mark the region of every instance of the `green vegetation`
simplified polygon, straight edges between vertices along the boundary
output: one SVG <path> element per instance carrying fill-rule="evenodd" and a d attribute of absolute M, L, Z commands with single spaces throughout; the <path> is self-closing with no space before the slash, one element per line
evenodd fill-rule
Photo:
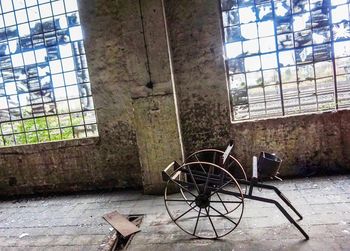
<path fill-rule="evenodd" d="M 12 135 L 1 136 L 3 140 L 0 144 L 7 146 L 27 144 L 41 143 L 45 142 L 62 140 L 73 139 L 74 135 L 73 126 L 83 125 L 84 122 L 82 114 L 73 114 L 71 118 L 69 115 L 51 116 L 12 122 L 6 122 L 1 124 L 2 134 L 14 134 L 14 136 Z M 65 128 L 59 129 L 60 125 Z"/>

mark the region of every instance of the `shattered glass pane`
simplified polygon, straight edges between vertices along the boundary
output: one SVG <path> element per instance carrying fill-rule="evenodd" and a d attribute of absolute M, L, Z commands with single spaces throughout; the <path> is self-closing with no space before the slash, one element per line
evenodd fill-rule
<path fill-rule="evenodd" d="M 310 0 L 292 0 L 293 12 L 293 13 L 297 13 L 309 11 L 310 10 L 309 1 Z"/>
<path fill-rule="evenodd" d="M 280 50 L 292 48 L 294 47 L 294 43 L 293 34 L 291 33 L 289 33 L 287 34 L 278 35 L 277 37 L 278 43 L 278 49 Z"/>
<path fill-rule="evenodd" d="M 239 10 L 240 22 L 241 24 L 255 22 L 256 20 L 256 12 L 255 7 L 243 7 L 245 8 L 240 8 Z"/>
<path fill-rule="evenodd" d="M 319 44 L 326 43 L 330 41 L 330 31 L 329 27 L 325 27 L 325 28 L 314 29 L 313 32 L 313 43 L 315 44 Z"/>
<path fill-rule="evenodd" d="M 294 31 L 300 31 L 308 29 L 312 28 L 311 27 L 311 16 L 309 12 L 304 13 L 300 14 L 294 16 L 293 19 L 293 27 Z"/>
<path fill-rule="evenodd" d="M 5 131 L 9 135 L 4 138 L 4 130 L 0 134 L 0 145 L 10 145 L 43 142 L 49 141 L 51 133 L 47 129 L 45 116 L 51 116 L 64 113 L 70 121 L 70 114 L 74 115 L 74 128 L 62 128 L 56 132 L 55 140 L 98 135 L 95 115 L 88 70 L 84 47 L 79 15 L 77 7 L 77 0 L 57 0 L 53 1 L 43 0 L 37 1 L 31 0 L 26 1 L 22 0 L 10 1 L 1 1 L 0 30 L 0 113 L 1 128 L 7 121 L 12 120 L 13 131 Z M 91 125 L 85 128 L 82 110 L 89 111 Z M 227 12 L 226 22 L 240 23 L 237 16 L 232 16 L 235 12 Z M 64 127 L 63 123 L 57 123 L 56 128 Z M 236 1 L 222 1 L 232 5 Z M 20 126 L 26 129 L 27 134 L 20 130 Z M 36 120 L 27 120 L 35 116 Z M 72 126 L 71 122 L 65 126 Z M 236 40 L 240 42 L 240 37 Z"/>
<path fill-rule="evenodd" d="M 281 34 L 285 33 L 292 32 L 292 25 L 291 16 L 285 19 L 288 21 L 283 21 L 277 22 L 277 34 Z"/>
<path fill-rule="evenodd" d="M 248 105 L 238 105 L 233 107 L 234 118 L 238 120 L 250 119 L 249 118 L 249 109 Z"/>
<path fill-rule="evenodd" d="M 312 62 L 313 58 L 312 48 L 311 46 L 309 47 L 302 48 L 300 49 L 296 49 L 295 51 L 296 59 L 297 63 L 305 63 Z"/>
<path fill-rule="evenodd" d="M 239 76 L 243 87 L 248 89 L 249 109 L 245 107 L 241 117 L 245 119 L 254 118 L 261 118 L 277 114 L 292 114 L 302 112 L 313 112 L 334 109 L 336 101 L 340 102 L 339 107 L 350 107 L 350 102 L 345 102 L 346 93 L 345 89 L 350 91 L 350 71 L 348 66 L 350 62 L 350 13 L 348 0 L 278 0 L 274 1 L 266 0 L 256 0 L 254 5 L 252 0 L 241 0 L 234 6 L 229 7 L 232 12 L 223 13 L 224 26 L 236 26 L 235 30 L 228 36 L 225 30 L 226 42 L 231 42 L 226 45 L 226 57 L 234 59 L 228 62 L 229 73 Z M 278 100 L 278 90 L 273 101 L 269 100 L 273 95 L 272 87 L 279 89 L 283 94 L 283 100 Z M 336 71 L 338 93 L 342 93 L 342 100 L 335 96 L 335 73 Z M 285 109 L 281 111 L 281 102 L 283 102 Z M 233 110 L 234 114 L 238 115 L 234 105 Z"/>
<path fill-rule="evenodd" d="M 238 11 L 234 10 L 232 11 L 223 12 L 222 17 L 223 15 L 223 23 L 224 27 L 229 26 L 231 26 L 239 24 L 239 22 Z"/>
<path fill-rule="evenodd" d="M 332 30 L 333 28 L 333 38 L 334 40 L 338 40 L 349 39 L 350 37 L 350 23 L 349 21 L 345 21 L 338 24 L 333 25 Z"/>
<path fill-rule="evenodd" d="M 238 26 L 232 26 L 234 27 L 229 27 L 225 28 L 225 42 L 228 43 L 236 42 L 241 40 L 240 32 L 241 34 L 240 27 Z"/>
<path fill-rule="evenodd" d="M 230 10 L 230 9 L 238 7 L 238 1 L 236 0 L 221 0 L 221 4 L 222 10 Z"/>
<path fill-rule="evenodd" d="M 295 47 L 299 47 L 311 45 L 312 43 L 312 31 L 310 30 L 306 30 L 298 32 L 297 31 L 294 35 L 295 41 Z"/>
<path fill-rule="evenodd" d="M 277 0 L 274 5 L 275 7 L 274 11 L 275 11 L 276 18 L 280 18 L 288 16 L 290 16 L 291 12 L 290 0 Z"/>
<path fill-rule="evenodd" d="M 258 5 L 257 8 L 257 12 L 258 18 L 260 21 L 271 20 L 273 16 L 272 8 L 271 3 L 264 3 L 266 4 Z"/>

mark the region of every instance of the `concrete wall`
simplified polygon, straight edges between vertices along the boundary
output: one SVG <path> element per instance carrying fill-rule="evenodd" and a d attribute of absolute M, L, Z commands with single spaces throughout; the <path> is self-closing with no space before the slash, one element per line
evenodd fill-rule
<path fill-rule="evenodd" d="M 171 57 L 168 50 L 168 45 L 163 10 L 162 0 L 142 0 L 140 1 L 118 1 L 124 3 L 119 5 L 123 10 L 123 35 L 126 42 L 125 47 L 128 52 L 126 59 L 130 82 L 130 93 L 134 110 L 136 132 L 142 172 L 142 183 L 145 194 L 159 194 L 163 192 L 164 185 L 161 178 L 161 171 L 173 160 L 182 161 L 182 154 L 179 131 L 177 120 L 174 96 L 174 91 L 170 65 Z"/>
<path fill-rule="evenodd" d="M 220 18 L 219 1 L 203 0 L 188 1 L 184 0 L 168 0 L 165 4 L 173 54 L 175 79 L 177 86 L 180 117 L 183 135 L 184 147 L 187 154 L 197 149 L 211 147 L 224 148 L 228 140 L 232 138 L 236 145 L 234 153 L 248 170 L 251 165 L 251 157 L 264 150 L 277 153 L 284 160 L 281 175 L 311 175 L 328 170 L 333 171 L 350 171 L 350 133 L 350 111 L 309 115 L 234 124 L 230 124 L 228 96 L 225 75 Z"/>
<path fill-rule="evenodd" d="M 37 192 L 70 191 L 87 189 L 118 187 L 141 187 L 141 174 L 132 107 L 132 101 L 129 95 L 128 78 L 125 60 L 127 53 L 124 49 L 124 42 L 121 36 L 122 25 L 118 17 L 118 11 L 115 1 L 103 1 L 85 0 L 79 2 L 81 19 L 85 36 L 85 46 L 88 59 L 94 101 L 97 114 L 100 138 L 95 138 L 51 143 L 28 146 L 23 146 L 0 149 L 0 194 L 28 194 Z"/>
<path fill-rule="evenodd" d="M 74 191 L 110 188 L 134 188 L 151 187 L 161 187 L 160 170 L 172 160 L 181 158 L 181 154 L 169 66 L 168 50 L 164 28 L 163 8 L 160 1 L 146 1 L 140 6 L 139 1 L 91 0 L 80 0 L 79 4 L 91 79 L 93 96 L 98 120 L 99 138 L 85 139 L 0 149 L 0 196 L 8 195 Z M 145 85 L 150 81 L 149 75 L 152 71 L 154 88 L 149 88 Z M 159 28 L 154 34 L 152 27 L 157 24 Z M 153 24 L 154 17 L 159 18 Z M 143 36 L 146 29 L 148 34 Z M 153 6 L 157 8 L 155 12 Z"/>
<path fill-rule="evenodd" d="M 86 40 L 86 48 L 97 115 L 100 137 L 95 138 L 0 149 L 0 195 L 25 194 L 48 192 L 88 190 L 104 188 L 143 187 L 146 193 L 159 193 L 163 186 L 159 172 L 172 160 L 181 161 L 182 142 L 186 154 L 204 147 L 224 148 L 230 138 L 235 140 L 235 154 L 248 170 L 252 154 L 258 154 L 261 150 L 274 151 L 284 159 L 282 175 L 309 175 L 325 169 L 338 170 L 350 170 L 350 111 L 331 113 L 231 124 L 221 36 L 219 2 L 215 0 L 164 0 L 165 16 L 164 20 L 162 0 L 79 0 L 81 19 Z M 180 121 L 176 121 L 178 108 Z M 182 131 L 180 135 L 179 123 Z"/>

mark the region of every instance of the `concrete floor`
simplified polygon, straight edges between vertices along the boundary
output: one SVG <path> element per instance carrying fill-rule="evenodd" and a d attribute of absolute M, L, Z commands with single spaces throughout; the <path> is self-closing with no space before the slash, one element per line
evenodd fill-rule
<path fill-rule="evenodd" d="M 103 214 L 116 210 L 124 214 L 146 214 L 141 227 L 142 231 L 135 236 L 128 250 L 299 250 L 350 250 L 350 176 L 333 176 L 335 177 L 289 180 L 281 182 L 274 182 L 287 196 L 304 217 L 300 224 L 310 235 L 310 241 L 304 241 L 302 236 L 283 216 L 275 207 L 268 204 L 246 200 L 243 218 L 239 225 L 233 232 L 222 239 L 216 241 L 193 239 L 178 228 L 169 218 L 165 209 L 162 196 L 145 196 L 138 192 L 133 191 L 28 199 L 0 202 L 0 250 L 98 250 L 102 241 L 109 232 L 111 227 L 101 218 Z M 256 191 L 256 195 L 263 195 L 272 198 L 273 194 L 265 191 Z"/>

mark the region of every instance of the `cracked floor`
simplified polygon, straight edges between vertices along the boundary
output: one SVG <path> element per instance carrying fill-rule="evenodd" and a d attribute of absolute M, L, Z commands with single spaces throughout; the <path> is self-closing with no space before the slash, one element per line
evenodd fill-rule
<path fill-rule="evenodd" d="M 310 236 L 310 241 L 304 241 L 302 236 L 284 217 L 273 205 L 253 201 L 245 200 L 245 207 L 242 220 L 234 231 L 220 240 L 203 240 L 195 239 L 183 232 L 170 220 L 165 209 L 162 196 L 149 196 L 137 191 L 127 191 L 107 193 L 82 194 L 78 195 L 26 199 L 0 202 L 0 250 L 98 250 L 103 240 L 112 228 L 102 218 L 103 214 L 116 210 L 124 214 L 145 214 L 140 231 L 134 238 L 128 250 L 256 250 L 350 250 L 350 175 L 318 178 L 288 180 L 281 182 L 270 182 L 279 188 L 285 194 L 304 217 L 300 224 Z M 256 195 L 274 198 L 271 191 L 256 191 Z"/>

